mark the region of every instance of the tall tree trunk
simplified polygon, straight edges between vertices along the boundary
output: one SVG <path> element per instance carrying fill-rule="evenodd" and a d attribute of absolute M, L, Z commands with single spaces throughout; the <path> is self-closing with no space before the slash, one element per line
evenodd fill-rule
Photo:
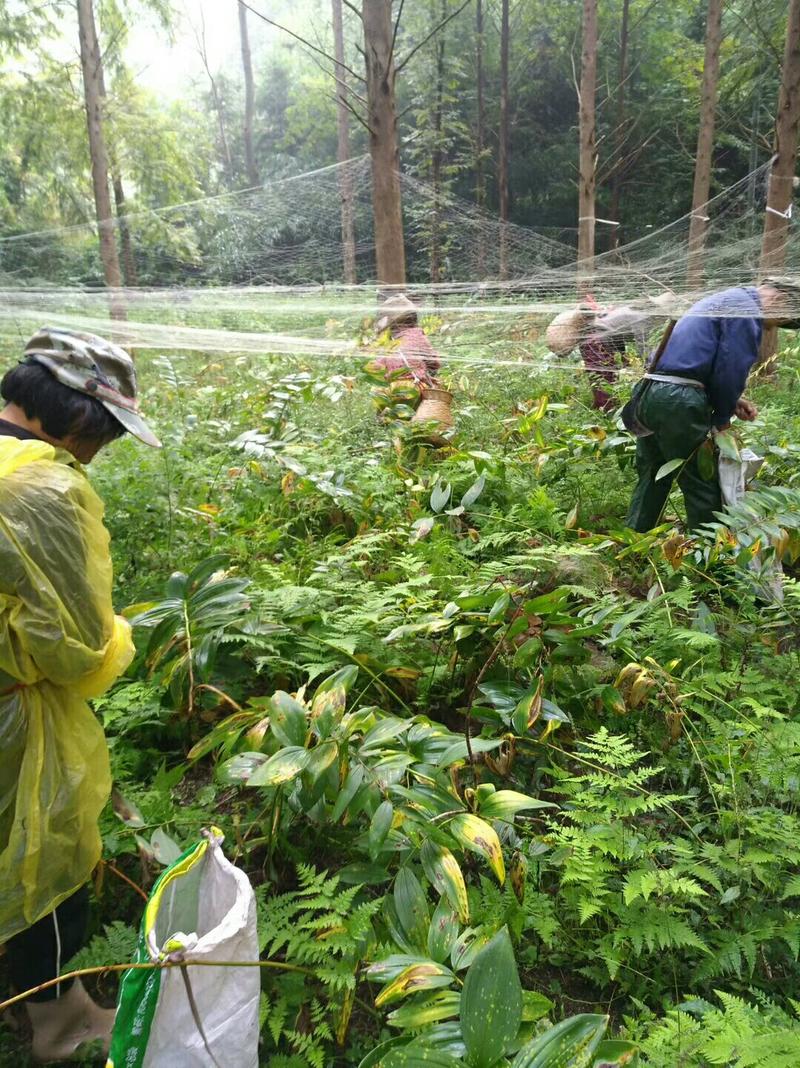
<path fill-rule="evenodd" d="M 431 252 L 431 282 L 435 284 L 441 281 L 441 193 L 443 150 L 442 138 L 443 128 L 445 35 L 443 28 L 438 35 L 436 43 L 436 81 L 434 115 L 434 140 L 431 169 L 433 192 L 433 218 Z M 447 0 L 440 0 L 439 22 L 443 24 L 447 16 Z"/>
<path fill-rule="evenodd" d="M 112 290 L 119 290 L 122 282 L 115 238 L 108 174 L 108 164 L 103 132 L 102 99 L 102 61 L 96 29 L 92 0 L 77 0 L 81 60 L 94 197 L 99 236 L 100 253 L 106 285 Z M 112 292 L 110 306 L 112 318 L 125 319 L 125 309 L 120 295 Z"/>
<path fill-rule="evenodd" d="M 483 54 L 484 38 L 483 7 L 482 0 L 476 0 L 476 70 L 477 92 L 476 142 L 475 177 L 476 185 L 475 189 L 477 206 L 482 211 L 485 206 L 485 178 L 484 161 L 485 125 L 484 72 Z M 478 277 L 483 280 L 485 269 L 485 239 L 483 229 L 479 227 L 478 242 Z"/>
<path fill-rule="evenodd" d="M 705 46 L 705 53 L 692 205 L 692 212 L 690 220 L 687 284 L 690 289 L 699 289 L 703 282 L 703 253 L 707 221 L 700 210 L 709 201 L 719 68 L 723 0 L 708 0 Z"/>
<path fill-rule="evenodd" d="M 138 277 L 132 245 L 130 230 L 126 216 L 127 212 L 126 200 L 122 178 L 112 152 L 110 161 L 111 167 L 112 182 L 122 256 L 122 264 L 126 287 L 133 287 L 138 285 Z"/>
<path fill-rule="evenodd" d="M 579 215 L 578 238 L 578 288 L 582 293 L 587 288 L 592 272 L 595 247 L 595 196 L 597 155 L 596 150 L 595 102 L 597 55 L 597 0 L 583 0 L 583 32 L 579 111 Z"/>
<path fill-rule="evenodd" d="M 775 158 L 771 171 L 764 227 L 760 266 L 761 276 L 778 272 L 784 267 L 789 229 L 789 214 L 792 203 L 800 121 L 800 0 L 790 0 L 785 48 L 778 102 L 775 138 Z M 777 346 L 777 330 L 769 329 L 764 331 L 760 358 L 763 363 L 774 356 Z"/>
<path fill-rule="evenodd" d="M 406 277 L 398 148 L 393 43 L 392 0 L 362 0 L 362 18 L 364 34 L 369 136 L 372 175 L 377 277 L 380 284 L 405 285 Z"/>
<path fill-rule="evenodd" d="M 508 257 L 509 182 L 510 137 L 509 132 L 509 0 L 501 0 L 500 80 L 500 112 L 499 135 L 498 178 L 500 224 L 500 252 L 499 275 L 502 280 L 507 279 L 509 270 Z"/>
<path fill-rule="evenodd" d="M 107 146 L 108 164 L 113 192 L 122 258 L 122 271 L 126 287 L 138 286 L 138 278 L 132 246 L 130 231 L 126 217 L 127 211 L 123 181 L 112 136 L 111 142 Z M 99 74 L 99 87 L 101 99 L 101 112 L 105 115 L 107 95 L 103 68 L 101 63 Z"/>
<path fill-rule="evenodd" d="M 350 156 L 349 135 L 349 115 L 347 101 L 346 69 L 344 63 L 344 45 L 342 0 L 332 0 L 332 18 L 336 67 L 337 127 L 337 158 L 339 165 L 339 183 L 341 206 L 342 247 L 344 280 L 348 284 L 355 284 L 357 280 L 355 253 L 355 241 L 352 175 L 346 163 Z"/>
<path fill-rule="evenodd" d="M 623 0 L 621 24 L 615 137 L 615 169 L 612 181 L 610 215 L 612 221 L 620 223 L 620 210 L 621 194 L 625 170 L 623 163 L 623 156 L 625 144 L 626 94 L 627 89 L 630 0 Z M 614 249 L 620 244 L 622 231 L 621 224 L 611 228 L 611 244 Z"/>
<path fill-rule="evenodd" d="M 243 135 L 247 178 L 248 183 L 251 187 L 259 184 L 259 177 L 255 159 L 253 140 L 253 122 L 255 94 L 247 18 L 247 10 L 243 3 L 239 0 L 238 9 L 241 51 L 245 93 Z"/>

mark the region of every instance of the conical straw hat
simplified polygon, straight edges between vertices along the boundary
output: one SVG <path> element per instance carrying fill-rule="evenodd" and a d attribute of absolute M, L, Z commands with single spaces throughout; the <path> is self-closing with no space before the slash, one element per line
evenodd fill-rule
<path fill-rule="evenodd" d="M 561 313 L 554 318 L 547 328 L 545 335 L 546 343 L 551 352 L 558 356 L 566 356 L 577 347 L 580 342 L 589 317 L 587 312 L 577 309 L 572 309 Z"/>
<path fill-rule="evenodd" d="M 419 308 L 402 292 L 389 297 L 380 305 L 379 314 L 376 323 L 376 330 L 381 331 L 398 322 L 417 315 Z"/>

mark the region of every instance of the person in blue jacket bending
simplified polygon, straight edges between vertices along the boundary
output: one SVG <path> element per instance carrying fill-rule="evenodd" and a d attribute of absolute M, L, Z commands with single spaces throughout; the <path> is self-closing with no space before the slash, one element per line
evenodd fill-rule
<path fill-rule="evenodd" d="M 800 282 L 784 279 L 770 279 L 757 286 L 731 288 L 707 296 L 695 303 L 677 323 L 656 368 L 645 376 L 649 383 L 639 402 L 636 417 L 649 433 L 637 438 L 636 463 L 638 478 L 626 523 L 640 533 L 659 525 L 675 474 L 656 479 L 657 471 L 668 461 L 679 458 L 687 460 L 677 473 L 686 508 L 688 530 L 714 520 L 714 513 L 722 509 L 720 485 L 716 469 L 709 478 L 700 473 L 697 454 L 710 433 L 727 430 L 734 415 L 750 422 L 758 415 L 755 406 L 742 396 L 751 367 L 757 362 L 764 327 L 800 328 Z"/>

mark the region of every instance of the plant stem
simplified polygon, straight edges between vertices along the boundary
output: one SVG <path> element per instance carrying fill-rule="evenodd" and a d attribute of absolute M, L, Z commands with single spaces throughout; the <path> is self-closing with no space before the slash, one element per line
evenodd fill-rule
<path fill-rule="evenodd" d="M 176 962 L 144 962 L 117 964 L 78 969 L 47 981 L 0 1002 L 0 1014 L 13 1005 L 25 1000 L 29 997 L 65 982 L 85 976 L 132 970 L 155 970 L 194 967 L 255 967 L 282 970 L 308 975 L 314 975 L 313 970 L 283 962 L 269 961 L 180 961 Z"/>

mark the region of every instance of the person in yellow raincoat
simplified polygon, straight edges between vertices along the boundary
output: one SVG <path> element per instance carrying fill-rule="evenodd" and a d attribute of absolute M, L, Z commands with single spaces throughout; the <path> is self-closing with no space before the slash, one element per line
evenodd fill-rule
<path fill-rule="evenodd" d="M 122 348 L 95 336 L 44 327 L 28 342 L 22 362 L 7 373 L 0 384 L 5 406 L 0 413 L 0 942 L 5 943 L 11 981 L 20 992 L 54 978 L 85 940 L 89 902 L 86 884 L 102 853 L 97 819 L 110 794 L 109 759 L 103 731 L 85 699 L 103 693 L 128 666 L 133 654 L 129 627 L 111 608 L 112 569 L 102 504 L 80 468 L 105 445 L 128 431 L 154 447 L 159 443 L 138 413 L 136 380 L 132 360 Z M 99 1008 L 78 981 L 50 988 L 25 1002 L 33 1029 L 33 1056 L 40 1061 L 63 1060 L 89 1039 L 109 1039 L 114 1011 Z"/>

